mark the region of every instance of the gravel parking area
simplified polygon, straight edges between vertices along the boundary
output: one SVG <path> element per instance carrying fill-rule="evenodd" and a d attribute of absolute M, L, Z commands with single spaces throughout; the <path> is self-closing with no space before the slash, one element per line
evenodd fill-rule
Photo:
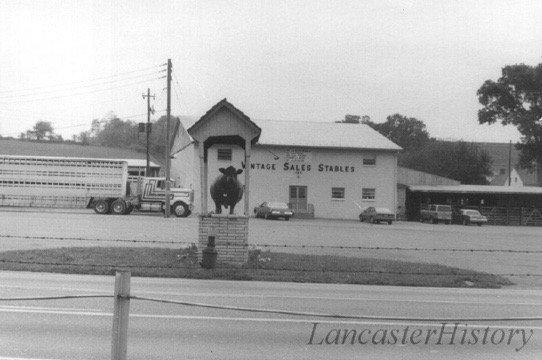
<path fill-rule="evenodd" d="M 302 253 L 333 254 L 436 263 L 499 274 L 542 274 L 542 253 L 512 253 L 505 250 L 542 251 L 542 227 L 526 227 L 439 225 L 404 222 L 398 222 L 391 225 L 376 225 L 351 221 L 327 220 L 294 220 L 288 221 L 251 219 L 249 241 L 265 250 Z M 197 242 L 197 217 L 164 219 L 161 215 L 137 214 L 126 216 L 100 216 L 88 210 L 32 209 L 2 208 L 0 212 L 0 251 L 68 246 L 149 246 L 149 243 L 134 243 L 130 240 L 144 240 L 152 242 L 152 246 L 179 247 L 181 243 Z M 522 288 L 542 288 L 542 276 L 509 276 L 510 280 Z M 381 247 L 418 248 L 424 250 L 380 249 L 342 249 L 338 246 L 353 247 Z M 505 252 L 481 252 L 475 250 L 500 250 Z M 315 246 L 337 246 L 337 248 L 320 248 Z M 296 247 L 301 245 L 310 246 L 306 248 Z M 72 238 L 66 240 L 50 238 Z"/>

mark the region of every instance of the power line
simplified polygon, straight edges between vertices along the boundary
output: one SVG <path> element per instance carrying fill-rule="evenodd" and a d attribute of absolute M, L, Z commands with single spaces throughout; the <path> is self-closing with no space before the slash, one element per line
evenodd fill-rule
<path fill-rule="evenodd" d="M 103 91 L 115 90 L 116 89 L 125 88 L 129 86 L 145 83 L 149 83 L 147 82 L 152 81 L 158 80 L 163 78 L 158 76 L 158 78 L 148 79 L 119 86 L 101 89 L 98 89 L 90 91 L 75 93 L 49 97 L 33 99 L 27 99 L 19 101 L 5 102 L 1 102 L 0 105 L 18 104 L 22 103 L 35 102 L 47 100 L 77 96 L 90 94 Z"/>
<path fill-rule="evenodd" d="M 51 85 L 20 89 L 12 90 L 8 90 L 0 91 L 0 94 L 5 93 L 10 93 L 14 91 L 25 91 L 42 89 L 46 89 L 80 83 L 90 82 L 98 80 L 109 79 L 115 77 L 123 76 L 126 74 L 131 74 L 137 72 L 142 72 L 150 70 L 153 70 L 161 66 L 155 66 L 151 67 L 145 68 L 120 73 L 102 77 L 95 78 L 87 80 L 82 80 L 70 82 L 53 84 Z M 163 70 L 159 70 L 158 72 L 163 72 Z"/>
<path fill-rule="evenodd" d="M 63 88 L 58 89 L 49 91 L 41 92 L 37 93 L 19 94 L 16 93 L 11 95 L 6 96 L 2 96 L 3 99 L 7 98 L 9 99 L 14 98 L 29 97 L 44 94 L 50 94 L 59 93 L 67 91 L 77 90 L 85 88 L 89 88 L 96 87 L 104 85 L 108 85 L 125 82 L 126 81 L 137 79 L 145 80 L 144 78 L 152 79 L 160 73 L 155 71 L 155 72 L 147 74 L 142 74 L 125 78 L 96 83 L 92 84 L 88 84 Z"/>
<path fill-rule="evenodd" d="M 95 107 L 96 105 L 109 104 L 110 107 L 118 106 L 119 103 L 123 103 L 124 101 L 117 98 L 107 98 L 107 99 L 96 101 L 92 101 L 92 106 Z M 2 112 L 7 114 L 11 116 L 13 112 L 13 106 L 8 109 L 9 108 L 5 107 L 4 108 L 0 108 L 0 113 Z M 0 105 L 2 105 L 1 102 Z"/>

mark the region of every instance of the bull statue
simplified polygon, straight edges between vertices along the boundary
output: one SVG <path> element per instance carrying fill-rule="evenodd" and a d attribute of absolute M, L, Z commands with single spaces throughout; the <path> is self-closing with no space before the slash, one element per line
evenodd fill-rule
<path fill-rule="evenodd" d="M 219 168 L 219 170 L 222 174 L 213 183 L 210 188 L 211 197 L 215 203 L 217 215 L 222 213 L 222 206 L 229 209 L 229 213 L 233 215 L 235 205 L 240 201 L 243 195 L 243 186 L 237 179 L 237 175 L 242 173 L 243 169 L 237 169 L 230 165 L 228 168 Z"/>

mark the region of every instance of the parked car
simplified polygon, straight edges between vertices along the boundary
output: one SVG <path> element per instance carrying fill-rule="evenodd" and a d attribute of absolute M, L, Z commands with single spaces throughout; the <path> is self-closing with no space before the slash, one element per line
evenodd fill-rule
<path fill-rule="evenodd" d="M 286 203 L 278 202 L 264 202 L 258 206 L 254 208 L 254 213 L 256 218 L 274 219 L 283 218 L 288 221 L 292 217 L 294 213 L 288 206 Z"/>
<path fill-rule="evenodd" d="M 359 216 L 360 222 L 367 221 L 370 223 L 375 223 L 386 222 L 391 225 L 395 219 L 395 215 L 387 208 L 381 208 L 369 207 L 363 210 Z"/>
<path fill-rule="evenodd" d="M 420 212 L 420 221 L 422 222 L 427 221 L 436 224 L 440 222 L 444 222 L 446 224 L 450 224 L 452 219 L 452 209 L 450 205 L 438 205 L 431 205 L 426 209 L 422 209 Z"/>
<path fill-rule="evenodd" d="M 480 226 L 487 223 L 488 221 L 487 217 L 481 215 L 479 211 L 478 210 L 468 209 L 460 209 L 459 214 L 459 223 L 464 224 L 462 225 L 476 224 Z"/>

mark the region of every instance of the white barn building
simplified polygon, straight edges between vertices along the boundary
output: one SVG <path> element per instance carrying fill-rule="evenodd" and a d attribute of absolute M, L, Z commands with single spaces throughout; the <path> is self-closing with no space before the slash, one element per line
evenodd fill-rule
<path fill-rule="evenodd" d="M 253 121 L 261 130 L 261 135 L 251 147 L 250 193 L 248 214 L 253 214 L 253 208 L 265 201 L 287 202 L 298 216 L 343 219 L 357 219 L 361 209 L 370 206 L 385 207 L 396 211 L 397 189 L 397 154 L 401 148 L 365 124 L 319 122 Z M 186 130 L 195 124 L 183 124 L 176 135 L 172 149 L 171 175 L 180 186 L 195 189 L 195 209 L 200 209 L 200 172 L 198 144 L 191 138 Z M 207 154 L 208 180 L 209 186 L 219 175 L 219 169 L 231 166 L 242 169 L 245 165 L 245 151 L 240 145 L 214 144 L 209 147 Z M 248 117 L 224 99 L 213 107 L 199 120 L 213 118 L 213 125 L 226 129 L 233 128 L 240 117 L 244 117 L 244 121 L 251 121 Z M 235 209 L 236 214 L 245 214 L 244 201 L 240 201 Z M 214 211 L 214 204 L 210 200 L 207 211 Z M 242 173 L 238 178 L 242 184 L 245 179 Z"/>

